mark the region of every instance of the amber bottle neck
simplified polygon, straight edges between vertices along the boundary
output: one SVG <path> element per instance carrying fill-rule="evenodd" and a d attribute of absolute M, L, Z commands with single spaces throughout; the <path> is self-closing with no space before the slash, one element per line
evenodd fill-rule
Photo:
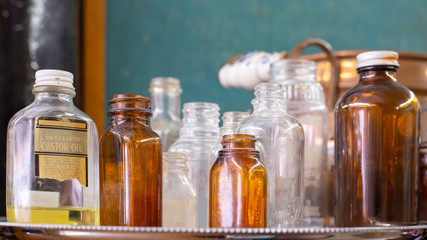
<path fill-rule="evenodd" d="M 249 149 L 254 149 L 255 147 L 255 141 L 256 143 L 255 137 L 251 135 L 241 134 L 232 134 L 230 135 L 224 135 L 222 141 L 222 145 L 223 149 L 233 149 L 237 148 L 242 149 L 246 148 Z"/>
<path fill-rule="evenodd" d="M 119 112 L 109 113 L 110 117 L 110 124 L 116 124 L 121 123 L 127 121 L 137 121 L 142 123 L 148 126 L 150 126 L 150 118 L 151 114 L 145 112 L 133 111 L 123 111 Z"/>
<path fill-rule="evenodd" d="M 360 77 L 360 81 L 367 81 L 383 79 L 387 79 L 391 80 L 396 81 L 396 78 L 397 66 L 367 66 L 369 67 L 364 67 L 356 70 L 358 71 Z"/>

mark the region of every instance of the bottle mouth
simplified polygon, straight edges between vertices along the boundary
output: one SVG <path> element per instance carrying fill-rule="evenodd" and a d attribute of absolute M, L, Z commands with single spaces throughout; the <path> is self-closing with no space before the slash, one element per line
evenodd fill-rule
<path fill-rule="evenodd" d="M 179 79 L 171 77 L 156 77 L 151 80 L 149 91 L 151 94 L 158 93 L 163 93 L 165 92 L 179 94 L 182 92 Z"/>
<path fill-rule="evenodd" d="M 112 96 L 111 96 L 109 101 L 108 103 L 110 107 L 109 113 L 110 115 L 116 113 L 114 112 L 129 111 L 136 111 L 140 112 L 151 113 L 151 111 L 150 98 L 142 95 L 134 94 L 117 94 Z"/>

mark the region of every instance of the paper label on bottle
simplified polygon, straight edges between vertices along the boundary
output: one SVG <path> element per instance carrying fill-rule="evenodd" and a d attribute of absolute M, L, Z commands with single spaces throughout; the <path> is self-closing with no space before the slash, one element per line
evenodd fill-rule
<path fill-rule="evenodd" d="M 87 140 L 87 125 L 85 121 L 75 119 L 52 117 L 37 117 L 35 121 L 34 149 L 35 151 L 35 176 L 42 178 L 56 179 L 60 181 L 68 179 L 76 179 L 84 186 L 88 186 L 87 175 L 87 161 L 88 157 Z"/>

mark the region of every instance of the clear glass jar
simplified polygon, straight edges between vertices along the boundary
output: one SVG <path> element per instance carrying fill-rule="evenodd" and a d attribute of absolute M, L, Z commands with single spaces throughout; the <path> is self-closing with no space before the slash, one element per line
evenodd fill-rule
<path fill-rule="evenodd" d="M 398 53 L 389 51 L 372 51 L 359 54 L 357 58 L 357 70 L 360 76 L 359 83 L 346 92 L 337 102 L 334 110 L 335 114 L 335 132 L 336 202 L 335 223 L 337 227 L 385 226 L 416 224 L 418 219 L 418 194 L 418 155 L 420 106 L 416 97 L 409 89 L 398 83 L 395 76 L 398 66 Z"/>
<path fill-rule="evenodd" d="M 328 111 L 325 102 L 325 98 L 323 88 L 321 84 L 316 82 L 316 65 L 314 61 L 294 59 L 286 59 L 272 63 L 270 70 L 270 81 L 279 83 L 284 87 L 285 98 L 287 101 L 287 112 L 298 120 L 302 125 L 304 132 L 304 204 L 303 209 L 304 223 L 304 227 L 326 227 L 328 218 L 328 184 L 324 184 L 328 181 L 328 161 L 327 152 L 328 130 Z"/>
<path fill-rule="evenodd" d="M 224 135 L 222 142 L 223 149 L 219 151 L 219 156 L 213 165 L 210 172 L 209 203 L 209 227 L 234 228 L 266 228 L 267 178 L 267 174 L 260 160 L 259 152 L 255 148 L 255 137 L 250 135 L 240 134 L 232 134 L 230 135 Z"/>
<path fill-rule="evenodd" d="M 162 227 L 176 227 L 197 228 L 197 193 L 195 188 L 188 177 L 188 170 L 186 155 L 182 153 L 174 152 L 163 152 L 163 203 L 162 216 L 163 222 Z"/>
<path fill-rule="evenodd" d="M 286 104 L 282 87 L 279 83 L 268 82 L 258 84 L 255 88 L 255 99 L 251 100 L 255 111 L 251 115 L 241 122 L 238 131 L 239 134 L 244 134 L 255 135 L 257 142 L 257 146 L 261 154 L 261 161 L 264 165 L 268 174 L 267 197 L 267 227 L 274 228 L 302 227 L 303 223 L 303 217 L 302 213 L 303 207 L 304 145 L 304 134 L 301 124 L 293 117 L 286 112 Z"/>
<path fill-rule="evenodd" d="M 99 225 L 99 175 L 97 130 L 94 122 L 84 113 L 74 106 L 73 99 L 75 92 L 73 85 L 73 75 L 69 72 L 57 70 L 41 70 L 36 72 L 36 78 L 32 93 L 36 96 L 34 102 L 14 115 L 8 124 L 7 149 L 7 203 L 7 220 L 11 222 L 78 225 Z"/>
<path fill-rule="evenodd" d="M 185 103 L 183 110 L 183 126 L 180 131 L 180 136 L 176 142 L 170 147 L 169 152 L 178 152 L 185 153 L 188 160 L 189 174 L 189 178 L 196 188 L 198 199 L 198 228 L 206 228 L 208 225 L 208 190 L 209 184 L 208 179 L 210 167 L 209 160 L 210 150 L 220 142 L 219 119 L 219 107 L 216 103 L 198 102 L 192 102 L 190 103 Z"/>
<path fill-rule="evenodd" d="M 148 97 L 135 94 L 118 94 L 110 97 L 109 103 L 110 109 L 108 113 L 110 117 L 110 126 L 102 136 L 100 140 L 100 213 L 101 225 L 130 226 L 155 226 L 160 227 L 162 222 L 162 155 L 160 138 L 150 127 L 150 101 Z"/>
<path fill-rule="evenodd" d="M 151 128 L 159 135 L 162 141 L 162 151 L 166 152 L 172 144 L 176 141 L 179 136 L 179 131 L 182 126 L 180 115 L 181 108 L 180 101 L 180 95 L 182 92 L 179 79 L 168 77 L 156 77 L 151 80 L 150 88 L 149 90 L 151 95 L 152 107 Z"/>

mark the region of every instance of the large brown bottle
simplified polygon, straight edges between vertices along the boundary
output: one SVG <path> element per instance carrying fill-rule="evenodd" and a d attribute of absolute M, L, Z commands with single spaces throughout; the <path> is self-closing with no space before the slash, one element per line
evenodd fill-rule
<path fill-rule="evenodd" d="M 120 94 L 111 96 L 109 103 L 110 126 L 100 140 L 100 219 L 101 225 L 140 226 L 161 226 L 162 172 L 162 165 L 161 144 L 159 136 L 150 128 L 149 119 L 151 115 L 149 98 L 144 96 L 132 94 Z"/>
<path fill-rule="evenodd" d="M 219 155 L 212 167 L 210 172 L 209 203 L 209 227 L 236 228 L 262 228 L 266 227 L 266 185 L 267 187 L 266 171 L 260 161 L 259 152 L 255 150 L 255 137 L 251 135 L 240 134 L 224 135 L 222 142 L 223 149 L 219 151 Z"/>
<path fill-rule="evenodd" d="M 417 99 L 413 93 L 405 87 L 397 82 L 395 77 L 398 66 L 397 59 L 397 53 L 388 51 L 373 51 L 359 54 L 357 58 L 360 80 L 358 84 L 344 94 L 338 101 L 335 107 L 335 130 L 336 202 L 335 225 L 341 227 L 410 225 L 417 223 L 418 159 L 417 150 L 419 142 L 419 123 L 420 107 Z"/>

